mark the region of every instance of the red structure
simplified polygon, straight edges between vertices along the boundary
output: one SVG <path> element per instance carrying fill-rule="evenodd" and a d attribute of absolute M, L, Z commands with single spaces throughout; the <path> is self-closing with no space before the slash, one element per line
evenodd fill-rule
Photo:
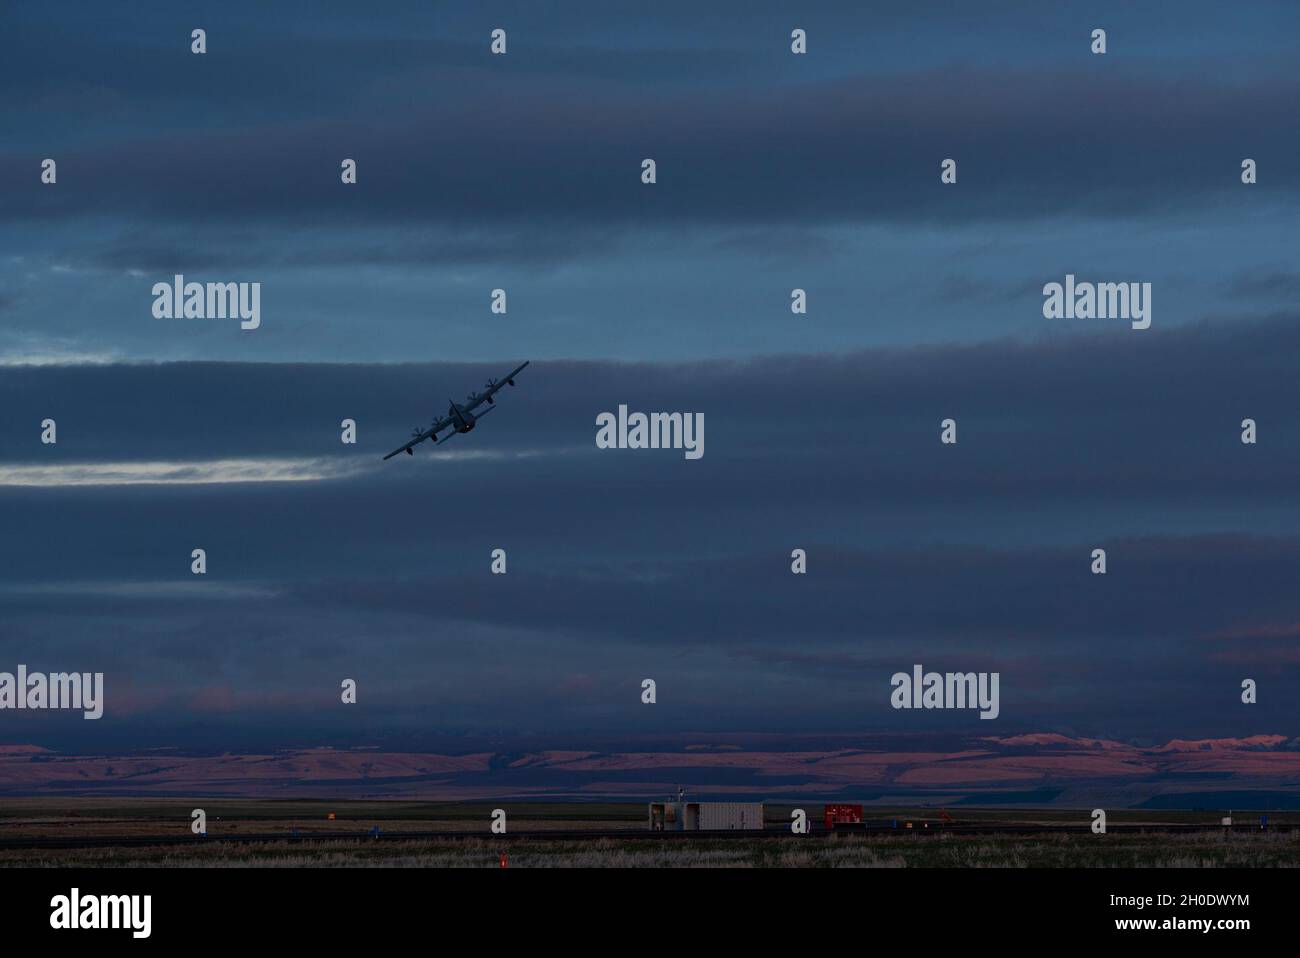
<path fill-rule="evenodd" d="M 859 804 L 826 804 L 824 808 L 824 825 L 826 830 L 832 830 L 838 825 L 860 825 L 863 821 L 863 806 Z"/>

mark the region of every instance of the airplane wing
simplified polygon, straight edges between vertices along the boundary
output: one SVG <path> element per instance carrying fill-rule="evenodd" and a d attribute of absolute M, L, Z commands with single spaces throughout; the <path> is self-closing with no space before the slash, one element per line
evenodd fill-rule
<path fill-rule="evenodd" d="M 383 460 L 387 460 L 397 455 L 402 452 L 410 452 L 413 447 L 429 437 L 429 431 L 411 439 L 411 440 L 402 446 L 394 450 L 383 457 Z"/>
<path fill-rule="evenodd" d="M 472 410 L 484 402 L 488 401 L 505 385 L 514 385 L 513 378 L 530 364 L 526 361 L 499 380 L 489 380 L 482 392 L 474 394 L 470 397 L 471 403 L 468 408 Z"/>
<path fill-rule="evenodd" d="M 437 432 L 447 427 L 451 422 L 450 417 L 441 417 L 428 429 L 414 436 L 406 443 L 383 457 L 386 460 L 403 452 L 410 452 L 412 448 L 427 439 L 432 438 L 436 439 Z"/>

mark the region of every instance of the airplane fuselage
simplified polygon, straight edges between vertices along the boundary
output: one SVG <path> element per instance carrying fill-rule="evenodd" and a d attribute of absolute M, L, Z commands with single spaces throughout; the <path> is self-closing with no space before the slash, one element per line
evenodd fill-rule
<path fill-rule="evenodd" d="M 467 433 L 475 427 L 477 417 L 467 409 L 457 404 L 453 404 L 449 411 L 456 432 L 461 433 Z"/>

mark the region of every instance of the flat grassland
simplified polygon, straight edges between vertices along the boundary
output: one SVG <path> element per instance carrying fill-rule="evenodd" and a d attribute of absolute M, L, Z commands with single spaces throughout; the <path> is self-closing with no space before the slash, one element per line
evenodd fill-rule
<path fill-rule="evenodd" d="M 866 808 L 868 819 L 912 821 L 915 828 L 881 833 L 790 834 L 782 828 L 794 806 L 767 804 L 769 831 L 738 836 L 680 835 L 646 837 L 646 807 L 638 803 L 430 803 L 101 798 L 56 799 L 0 798 L 0 867 L 500 867 L 503 854 L 508 867 L 1073 867 L 1300 867 L 1300 831 L 1291 831 L 1297 815 L 1270 815 L 1269 829 L 1175 833 L 1142 830 L 1142 826 L 1216 824 L 1223 811 L 1115 811 L 1107 823 L 1122 828 L 1100 836 L 1085 830 L 1027 835 L 943 833 L 938 809 Z M 1040 825 L 1086 827 L 1091 819 L 1087 810 L 961 809 L 950 814 L 960 825 Z M 74 842 L 89 838 L 141 843 L 83 847 L 4 847 L 5 843 L 36 839 Z M 488 831 L 494 806 L 507 810 L 509 833 L 495 836 Z M 191 834 L 191 811 L 206 811 L 209 840 Z M 296 833 L 296 841 L 221 842 L 210 839 L 259 836 L 289 838 Z M 820 819 L 821 803 L 804 803 L 811 821 Z M 1235 812 L 1234 820 L 1259 822 L 1259 812 Z M 180 839 L 182 844 L 149 844 L 153 838 Z M 418 832 L 458 833 L 402 838 L 402 834 Z M 544 833 L 590 832 L 548 839 Z M 369 836 L 378 827 L 384 840 Z"/>

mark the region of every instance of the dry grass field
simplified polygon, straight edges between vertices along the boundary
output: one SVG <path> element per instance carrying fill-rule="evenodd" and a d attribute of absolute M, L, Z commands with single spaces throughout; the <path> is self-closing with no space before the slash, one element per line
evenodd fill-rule
<path fill-rule="evenodd" d="M 213 836 L 277 833 L 287 834 L 296 829 L 302 834 L 348 831 L 362 836 L 376 826 L 387 832 L 412 831 L 486 831 L 495 803 L 430 803 L 374 801 L 328 802 L 185 798 L 104 799 L 84 798 L 35 799 L 27 798 L 4 798 L 0 800 L 0 839 L 29 837 L 58 838 L 110 835 L 125 837 L 189 834 L 193 809 L 203 809 L 207 816 L 207 832 Z M 509 813 L 509 828 L 516 831 L 579 829 L 607 830 L 620 829 L 645 830 L 646 810 L 642 805 L 563 803 L 504 803 Z"/>
<path fill-rule="evenodd" d="M 1088 832 L 1037 836 L 945 834 L 920 828 L 922 821 L 938 821 L 937 809 L 868 808 L 868 818 L 914 820 L 918 829 L 884 834 L 755 834 L 742 837 L 631 837 L 646 832 L 645 806 L 631 803 L 499 803 L 508 810 L 509 834 L 495 837 L 487 831 L 493 803 L 346 802 L 179 799 L 11 799 L 0 799 L 0 840 L 182 837 L 184 845 L 140 845 L 82 848 L 0 848 L 0 867 L 499 867 L 502 852 L 511 868 L 562 867 L 784 867 L 953 868 L 990 867 L 1292 867 L 1300 865 L 1300 832 L 1279 829 L 1226 834 L 1218 830 L 1188 834 L 1134 831 L 1095 835 Z M 962 809 L 954 816 L 969 824 L 1087 824 L 1087 813 L 1076 810 Z M 1220 811 L 1116 812 L 1109 819 L 1116 826 L 1217 822 Z M 204 808 L 210 836 L 299 835 L 298 841 L 229 843 L 190 839 L 190 811 Z M 529 839 L 522 833 L 591 830 L 592 838 Z M 790 806 L 768 805 L 769 827 L 789 820 Z M 400 839 L 402 832 L 463 832 L 466 836 Z M 385 834 L 382 842 L 365 837 L 376 826 Z M 1293 816 L 1269 816 L 1273 825 L 1288 824 Z M 1257 820 L 1258 813 L 1237 813 L 1237 821 Z M 629 831 L 628 839 L 607 835 L 612 831 Z M 808 804 L 814 819 L 821 805 Z"/>
<path fill-rule="evenodd" d="M 0 866 L 49 867 L 388 867 L 499 868 L 501 853 L 506 853 L 509 868 L 584 867 L 608 868 L 787 867 L 939 868 L 1300 867 L 1300 836 L 1275 833 L 1217 834 L 1058 835 L 1035 838 L 948 835 L 810 836 L 801 839 L 767 836 L 739 839 L 680 839 L 669 841 L 635 841 L 601 838 L 541 842 L 505 837 L 372 842 L 363 839 L 312 841 L 290 844 L 231 844 L 0 852 Z"/>

